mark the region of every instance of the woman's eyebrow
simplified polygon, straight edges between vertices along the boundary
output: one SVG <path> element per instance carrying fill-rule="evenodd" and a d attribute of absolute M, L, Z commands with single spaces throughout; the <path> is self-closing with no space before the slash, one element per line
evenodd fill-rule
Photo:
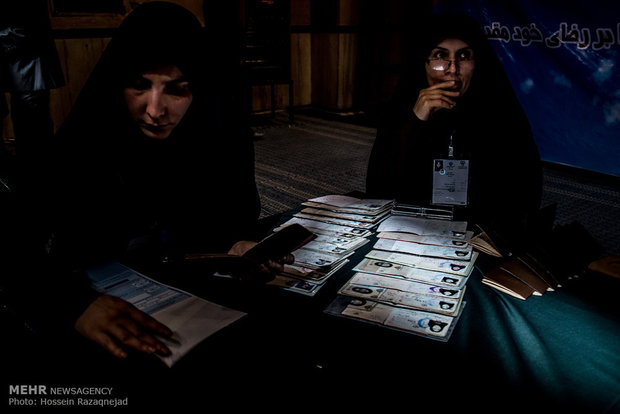
<path fill-rule="evenodd" d="M 180 77 L 172 79 L 166 82 L 166 84 L 178 84 L 180 83 L 189 82 L 189 81 L 186 76 L 180 76 Z"/>
<path fill-rule="evenodd" d="M 437 46 L 433 48 L 432 51 L 438 50 L 445 51 L 450 51 L 448 50 L 450 49 L 439 46 Z M 466 46 L 456 50 L 457 52 L 465 50 L 473 50 L 471 46 Z"/>

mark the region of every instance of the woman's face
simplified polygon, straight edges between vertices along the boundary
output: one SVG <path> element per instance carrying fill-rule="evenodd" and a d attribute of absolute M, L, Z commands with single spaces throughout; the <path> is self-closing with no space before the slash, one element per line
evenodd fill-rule
<path fill-rule="evenodd" d="M 429 86 L 448 81 L 454 81 L 455 84 L 452 90 L 460 92 L 461 96 L 465 94 L 471 82 L 475 67 L 474 52 L 470 46 L 462 40 L 455 38 L 448 38 L 436 45 L 432 50 L 428 58 L 426 65 L 426 73 Z"/>
<path fill-rule="evenodd" d="M 168 137 L 184 117 L 192 102 L 193 96 L 187 80 L 179 68 L 175 66 L 166 66 L 146 71 L 139 76 L 124 88 L 124 98 L 131 117 L 137 124 L 145 136 L 156 139 L 164 139 Z"/>

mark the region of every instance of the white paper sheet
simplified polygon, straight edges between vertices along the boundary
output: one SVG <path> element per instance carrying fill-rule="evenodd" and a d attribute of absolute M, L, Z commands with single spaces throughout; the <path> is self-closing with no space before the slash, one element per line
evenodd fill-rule
<path fill-rule="evenodd" d="M 174 332 L 172 340 L 161 339 L 170 349 L 172 353 L 168 356 L 159 356 L 169 368 L 198 344 L 209 336 L 246 315 L 245 313 L 213 303 L 186 292 L 158 282 L 139 273 L 119 263 L 110 263 L 100 267 L 89 269 L 87 273 L 95 289 L 106 294 L 122 298 L 167 326 Z"/>

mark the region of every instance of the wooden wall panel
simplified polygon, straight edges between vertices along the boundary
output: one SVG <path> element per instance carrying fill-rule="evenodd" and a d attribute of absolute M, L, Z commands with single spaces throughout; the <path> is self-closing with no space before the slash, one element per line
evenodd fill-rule
<path fill-rule="evenodd" d="M 252 91 L 252 110 L 255 112 L 263 112 L 272 110 L 271 102 L 272 98 L 272 94 L 271 85 L 259 85 L 257 86 L 253 86 Z M 274 84 L 275 103 L 273 109 L 277 110 L 280 109 L 288 108 L 289 104 L 289 86 L 285 84 Z"/>
<path fill-rule="evenodd" d="M 358 35 L 354 33 L 314 33 L 312 37 L 312 103 L 325 109 L 337 111 L 348 111 L 355 105 L 356 70 Z"/>
<path fill-rule="evenodd" d="M 109 38 L 79 38 L 75 39 L 57 39 L 56 44 L 64 74 L 66 83 L 64 87 L 56 89 L 51 91 L 51 107 L 52 117 L 56 129 L 60 126 L 70 111 L 82 88 L 108 42 Z"/>
<path fill-rule="evenodd" d="M 70 30 L 76 29 L 111 28 L 116 28 L 122 21 L 124 16 L 141 4 L 155 0 L 124 0 L 123 2 L 126 12 L 125 14 L 109 13 L 94 13 L 88 14 L 72 13 L 60 14 L 54 13 L 53 6 L 53 1 L 50 2 L 51 23 L 53 29 Z M 164 0 L 169 2 L 178 4 L 193 12 L 204 26 L 203 4 L 203 0 Z M 7 2 L 12 0 L 3 0 Z"/>
<path fill-rule="evenodd" d="M 294 106 L 315 106 L 334 111 L 347 111 L 364 104 L 365 99 L 374 102 L 383 98 L 386 90 L 391 90 L 396 82 L 395 75 L 390 70 L 377 79 L 369 78 L 367 73 L 360 77 L 360 71 L 383 66 L 398 66 L 401 46 L 397 34 L 380 30 L 372 40 L 360 31 L 364 22 L 361 17 L 366 3 L 356 0 L 337 0 L 337 7 L 333 8 L 335 26 L 316 26 L 312 13 L 314 3 L 321 0 L 290 0 L 290 21 L 293 29 L 290 35 L 291 77 L 294 83 Z M 66 86 L 52 92 L 53 119 L 58 127 L 69 111 L 82 86 L 108 40 L 107 38 L 60 38 L 56 40 L 67 80 Z M 371 14 L 379 13 L 374 19 L 396 23 L 405 18 L 402 14 L 404 0 L 389 0 Z M 256 111 L 271 111 L 271 92 L 269 86 L 253 86 L 252 91 L 252 108 Z M 276 109 L 288 108 L 289 92 L 287 84 L 276 85 Z M 202 20 L 202 0 L 173 0 L 191 10 Z M 68 24 L 70 17 L 65 17 L 62 24 Z M 369 68 L 359 68 L 369 64 Z"/>
<path fill-rule="evenodd" d="M 311 25 L 311 0 L 290 0 L 290 9 L 291 11 L 290 22 L 292 26 L 296 26 Z"/>
<path fill-rule="evenodd" d="M 312 35 L 308 33 L 293 33 L 291 36 L 291 69 L 292 79 L 294 83 L 294 102 L 295 106 L 307 106 L 312 104 Z"/>
<path fill-rule="evenodd" d="M 337 24 L 343 26 L 351 26 L 359 24 L 359 6 L 360 8 L 359 0 L 339 0 L 338 15 L 337 20 Z"/>
<path fill-rule="evenodd" d="M 330 107 L 334 106 L 337 99 L 337 81 L 336 64 L 338 57 L 338 48 L 337 35 L 329 33 L 312 33 L 312 75 L 311 79 L 312 85 L 312 103 L 317 106 Z"/>
<path fill-rule="evenodd" d="M 403 31 L 424 12 L 426 2 L 411 2 L 407 0 L 384 0 L 377 2 L 354 0 L 290 0 L 290 44 L 291 76 L 294 86 L 294 105 L 298 107 L 313 106 L 329 110 L 343 112 L 360 109 L 368 111 L 387 99 L 391 94 L 399 78 L 398 72 L 402 59 L 402 51 L 408 47 L 402 36 Z M 52 91 L 52 115 L 56 128 L 60 125 L 70 110 L 82 87 L 109 39 L 100 37 L 65 36 L 64 30 L 76 29 L 86 36 L 95 34 L 84 29 L 98 29 L 103 23 L 91 19 L 90 26 L 83 26 L 89 19 L 65 16 L 52 18 L 52 24 L 61 34 L 56 41 L 68 85 Z M 253 111 L 271 111 L 271 90 L 269 86 L 253 86 L 251 93 Z M 276 110 L 287 109 L 289 104 L 289 89 L 287 84 L 276 85 Z M 202 9 L 204 0 L 170 0 L 191 9 L 203 22 Z M 121 21 L 118 17 L 107 22 L 109 29 Z M 10 136 L 10 117 L 4 127 L 5 133 Z M 126 0 L 128 11 L 137 2 Z M 324 1 L 334 2 L 332 7 L 316 7 L 325 5 Z M 320 11 L 321 15 L 313 16 L 313 11 Z M 245 0 L 223 0 L 228 1 L 239 1 L 241 6 Z"/>
<path fill-rule="evenodd" d="M 356 78 L 357 64 L 358 34 L 354 33 L 343 33 L 337 35 L 338 39 L 338 59 L 336 68 L 338 75 L 338 94 L 336 102 L 336 109 L 341 110 L 347 110 L 353 108 L 355 104 Z"/>

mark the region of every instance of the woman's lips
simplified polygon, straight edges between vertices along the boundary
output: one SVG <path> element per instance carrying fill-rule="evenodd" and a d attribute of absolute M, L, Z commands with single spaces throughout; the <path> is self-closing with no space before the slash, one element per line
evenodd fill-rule
<path fill-rule="evenodd" d="M 157 125 L 145 123 L 141 123 L 141 125 L 143 128 L 148 130 L 152 132 L 158 132 L 168 127 L 169 124 L 161 124 Z"/>

